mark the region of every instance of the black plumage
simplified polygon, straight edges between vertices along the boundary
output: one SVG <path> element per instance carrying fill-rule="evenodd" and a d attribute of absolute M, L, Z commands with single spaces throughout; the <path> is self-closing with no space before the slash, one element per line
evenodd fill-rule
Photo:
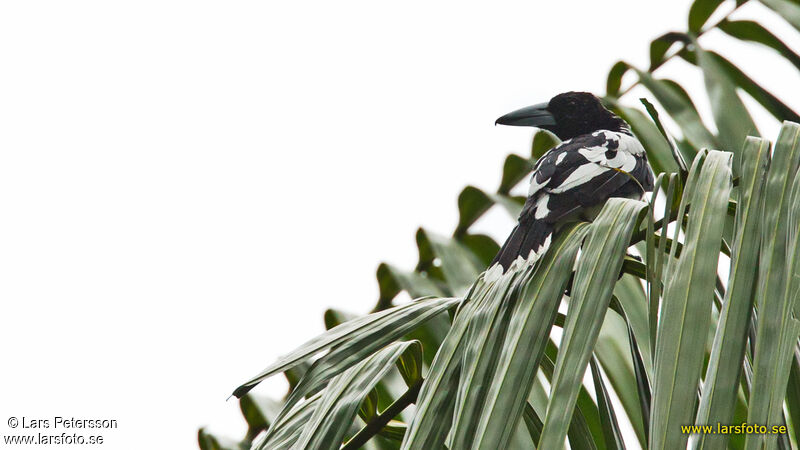
<path fill-rule="evenodd" d="M 653 175 L 643 147 L 633 134 L 625 121 L 606 109 L 593 94 L 581 92 L 568 92 L 555 97 L 547 103 L 521 109 L 501 117 L 496 123 L 520 126 L 534 126 L 552 131 L 563 142 L 544 154 L 534 166 L 529 194 L 516 226 L 494 260 L 506 272 L 516 260 L 532 262 L 548 248 L 553 233 L 561 224 L 576 220 L 591 220 L 605 201 L 612 197 L 641 198 L 653 189 Z"/>

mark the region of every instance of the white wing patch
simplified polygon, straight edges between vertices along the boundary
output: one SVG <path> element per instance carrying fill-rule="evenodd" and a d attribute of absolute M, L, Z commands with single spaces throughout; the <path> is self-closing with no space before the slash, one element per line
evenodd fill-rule
<path fill-rule="evenodd" d="M 549 179 L 550 178 L 546 179 L 541 183 L 536 182 L 536 172 L 534 172 L 533 176 L 532 176 L 528 193 L 528 197 L 532 196 L 539 191 L 542 187 L 548 183 Z"/>
<path fill-rule="evenodd" d="M 620 169 L 624 171 L 629 172 L 635 168 L 636 162 L 636 157 L 625 151 L 616 151 L 615 157 L 610 159 L 606 158 L 604 147 L 593 147 L 576 150 L 589 161 L 605 167 Z M 599 149 L 604 149 L 601 151 L 597 150 Z"/>
<path fill-rule="evenodd" d="M 619 140 L 619 146 L 618 150 L 634 155 L 641 155 L 645 154 L 645 150 L 642 145 L 640 141 L 634 137 L 624 133 L 616 133 L 605 131 L 607 137 L 611 134 L 616 135 Z"/>
<path fill-rule="evenodd" d="M 585 183 L 611 169 L 595 163 L 596 164 L 585 164 L 579 167 L 570 174 L 560 185 L 549 190 L 551 192 L 556 193 L 560 193 Z M 539 212 L 537 208 L 537 217 Z"/>
<path fill-rule="evenodd" d="M 645 150 L 639 141 L 634 137 L 626 133 L 616 132 L 605 130 L 600 130 L 592 133 L 593 136 L 598 136 L 602 134 L 607 141 L 617 141 L 619 145 L 617 150 L 620 151 L 635 155 L 641 155 L 645 153 Z"/>
<path fill-rule="evenodd" d="M 615 157 L 606 161 L 605 164 L 610 167 L 617 168 L 627 172 L 631 172 L 635 168 L 636 164 L 636 157 L 629 153 L 618 151 Z"/>
<path fill-rule="evenodd" d="M 549 214 L 548 203 L 550 197 L 548 194 L 544 194 L 537 200 L 535 208 L 536 208 L 534 216 L 535 219 L 541 219 L 545 217 Z"/>

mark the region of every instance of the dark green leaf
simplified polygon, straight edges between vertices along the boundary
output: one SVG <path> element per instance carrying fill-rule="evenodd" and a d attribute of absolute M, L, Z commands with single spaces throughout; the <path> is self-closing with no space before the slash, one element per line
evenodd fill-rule
<path fill-rule="evenodd" d="M 470 226 L 494 204 L 490 197 L 478 188 L 471 186 L 466 186 L 458 196 L 459 222 L 454 234 L 457 236 L 465 233 Z"/>
<path fill-rule="evenodd" d="M 514 154 L 512 154 L 507 156 L 504 163 L 501 183 L 497 193 L 508 194 L 511 189 L 524 179 L 527 174 L 532 170 L 533 166 L 530 160 L 526 159 Z"/>
<path fill-rule="evenodd" d="M 719 68 L 724 71 L 730 80 L 759 103 L 777 119 L 781 121 L 785 120 L 800 121 L 800 116 L 788 106 L 771 93 L 762 87 L 732 63 L 717 53 L 710 51 L 706 51 L 706 54 L 715 60 Z M 693 53 L 684 52 L 680 55 L 687 61 L 696 65 L 697 61 Z"/>
<path fill-rule="evenodd" d="M 705 126 L 688 94 L 676 83 L 670 80 L 656 79 L 649 73 L 636 70 L 640 80 L 648 89 L 680 127 L 687 140 L 697 148 L 718 148 L 717 140 Z"/>
<path fill-rule="evenodd" d="M 608 74 L 606 90 L 607 91 L 606 95 L 610 97 L 615 97 L 619 96 L 620 92 L 622 78 L 628 70 L 633 68 L 627 63 L 623 61 L 619 61 L 613 65 Z"/>
<path fill-rule="evenodd" d="M 459 241 L 453 240 L 425 230 L 421 228 L 417 234 L 417 241 L 421 257 L 429 252 L 435 257 L 434 267 L 439 269 L 443 278 L 453 295 L 460 295 L 471 285 L 484 268 L 482 262 Z M 428 272 L 432 271 L 429 266 Z M 437 262 L 439 266 L 435 267 Z"/>
<path fill-rule="evenodd" d="M 241 444 L 227 438 L 219 437 L 212 435 L 201 428 L 198 432 L 198 445 L 201 450 L 246 450 L 250 447 L 245 444 Z"/>
<path fill-rule="evenodd" d="M 676 148 L 672 141 L 671 137 L 668 135 L 659 118 L 659 114 L 653 105 L 645 98 L 640 98 L 640 102 L 644 105 L 648 113 L 656 126 L 657 129 L 662 136 L 664 140 L 668 145 L 672 157 L 674 162 L 677 166 L 683 177 L 688 171 L 688 167 L 683 156 Z"/>
<path fill-rule="evenodd" d="M 606 315 L 595 349 L 595 354 L 605 373 L 608 382 L 613 389 L 622 404 L 625 413 L 630 420 L 641 448 L 646 448 L 647 439 L 641 414 L 641 403 L 636 390 L 636 380 L 633 365 L 630 356 L 630 346 L 627 326 L 623 318 L 616 313 L 609 311 Z"/>
<path fill-rule="evenodd" d="M 726 20 L 717 25 L 722 31 L 738 39 L 760 43 L 768 47 L 773 49 L 799 69 L 800 69 L 800 56 L 796 53 L 780 39 L 764 27 L 757 22 L 746 20 L 734 21 Z"/>
<path fill-rule="evenodd" d="M 690 32 L 696 33 L 701 30 L 710 17 L 723 2 L 723 0 L 695 0 L 691 5 L 688 18 L 688 28 Z"/>
<path fill-rule="evenodd" d="M 606 446 L 607 449 L 612 449 L 625 450 L 625 446 L 610 397 L 606 389 L 601 372 L 595 358 L 590 358 L 590 366 L 596 395 L 598 399 L 598 405 L 600 412 Z"/>
<path fill-rule="evenodd" d="M 697 42 L 693 42 L 699 65 L 703 70 L 706 87 L 711 104 L 713 114 L 719 133 L 719 141 L 725 146 L 724 150 L 734 153 L 734 173 L 738 175 L 742 144 L 748 136 L 759 136 L 756 126 L 749 113 L 736 92 L 736 87 L 721 66 L 717 64 L 717 60 L 706 53 Z"/>
<path fill-rule="evenodd" d="M 650 67 L 649 71 L 651 72 L 663 64 L 667 52 L 672 48 L 674 44 L 679 42 L 688 44 L 689 38 L 685 33 L 669 32 L 662 35 L 652 41 L 650 45 Z"/>
<path fill-rule="evenodd" d="M 356 318 L 357 316 L 353 314 L 331 308 L 326 310 L 324 314 L 324 321 L 326 330 L 329 330 L 343 323 Z"/>
<path fill-rule="evenodd" d="M 546 152 L 560 143 L 560 140 L 553 134 L 545 130 L 537 130 L 532 141 L 531 150 L 531 154 L 532 158 L 537 159 L 541 157 Z"/>
<path fill-rule="evenodd" d="M 281 403 L 267 398 L 247 394 L 240 399 L 240 407 L 242 414 L 248 425 L 247 435 L 246 439 L 251 440 L 260 432 L 266 429 L 277 415 L 281 408 Z"/>
<path fill-rule="evenodd" d="M 543 424 L 536 412 L 530 404 L 526 402 L 523 413 L 523 421 L 534 444 L 538 447 L 539 440 Z"/>
<path fill-rule="evenodd" d="M 391 306 L 391 300 L 401 291 L 406 291 L 413 298 L 418 298 L 428 296 L 445 296 L 444 290 L 433 280 L 417 272 L 405 272 L 400 270 L 389 264 L 383 263 L 379 265 L 376 274 L 380 291 L 379 306 L 378 310 L 386 309 Z"/>
<path fill-rule="evenodd" d="M 500 246 L 489 236 L 482 234 L 465 234 L 458 239 L 480 260 L 483 267 L 488 267 L 488 266 L 500 249 Z"/>

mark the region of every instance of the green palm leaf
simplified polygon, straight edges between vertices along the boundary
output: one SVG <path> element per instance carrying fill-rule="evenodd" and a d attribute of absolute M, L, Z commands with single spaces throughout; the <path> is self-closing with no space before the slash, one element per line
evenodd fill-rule
<path fill-rule="evenodd" d="M 338 449 L 349 426 L 352 422 L 362 400 L 372 389 L 394 366 L 396 361 L 406 352 L 421 353 L 421 347 L 417 341 L 392 344 L 362 361 L 341 374 L 333 378 L 322 394 L 317 403 L 294 447 L 307 449 L 330 450 Z"/>
<path fill-rule="evenodd" d="M 758 315 L 758 325 L 753 366 L 754 373 L 748 413 L 748 422 L 773 425 L 780 419 L 786 384 L 784 376 L 788 377 L 788 360 L 791 356 L 792 343 L 797 340 L 796 334 L 791 342 L 797 323 L 792 319 L 793 301 L 786 291 L 786 263 L 788 259 L 786 244 L 790 232 L 788 220 L 791 208 L 790 202 L 793 182 L 800 162 L 800 124 L 785 123 L 777 140 L 765 186 L 765 200 L 763 212 L 759 281 L 756 300 Z M 747 449 L 758 448 L 766 439 L 772 447 L 776 439 L 752 435 L 747 437 Z M 776 358 L 775 349 L 783 350 Z"/>
<path fill-rule="evenodd" d="M 566 435 L 576 398 L 611 296 L 615 280 L 618 276 L 637 218 L 644 207 L 644 203 L 611 198 L 593 224 L 576 272 L 564 334 L 559 350 L 549 401 L 540 443 L 543 448 L 556 448 L 561 446 Z"/>
<path fill-rule="evenodd" d="M 737 396 L 741 369 L 744 358 L 748 331 L 753 303 L 753 294 L 757 276 L 761 211 L 764 194 L 762 189 L 769 161 L 769 142 L 754 138 L 749 138 L 743 150 L 742 173 L 736 220 L 737 231 L 734 243 L 729 282 L 725 300 L 718 323 L 704 384 L 696 424 L 701 425 L 721 423 L 726 424 L 731 423 Z M 726 448 L 729 436 L 724 434 L 712 435 L 699 435 L 692 448 Z"/>
<path fill-rule="evenodd" d="M 397 339 L 438 314 L 456 305 L 461 300 L 452 298 L 434 298 L 420 300 L 346 322 L 313 339 L 297 349 L 283 357 L 237 388 L 232 395 L 240 397 L 266 378 L 291 368 L 320 352 L 335 346 L 333 350 L 313 365 L 314 369 L 303 377 L 305 383 L 301 380 L 304 392 L 310 392 L 326 379 L 340 372 L 372 352 Z"/>
<path fill-rule="evenodd" d="M 731 184 L 731 154 L 711 150 L 704 159 L 704 153 L 699 153 L 692 170 L 698 174 L 694 179 L 691 172 L 686 189 L 691 201 L 684 248 L 680 256 L 669 265 L 657 335 L 654 371 L 653 401 L 652 405 L 649 440 L 649 449 L 672 449 L 685 447 L 687 436 L 680 432 L 680 426 L 694 422 L 693 413 L 697 398 L 697 388 L 702 369 L 706 337 L 711 317 L 711 303 L 716 275 L 717 261 Z"/>
<path fill-rule="evenodd" d="M 429 372 L 421 391 L 416 415 L 410 426 L 403 444 L 404 449 L 438 448 L 443 444 L 450 427 L 441 417 L 451 417 L 453 408 L 458 408 L 451 439 L 451 448 L 469 448 L 484 445 L 474 439 L 486 433 L 475 433 L 479 425 L 499 439 L 485 445 L 501 445 L 509 439 L 521 416 L 525 400 L 555 317 L 557 303 L 569 276 L 569 270 L 585 231 L 584 226 L 575 226 L 561 232 L 545 257 L 534 266 L 493 280 L 480 280 L 466 300 L 466 304 L 458 314 L 453 326 Z M 490 409 L 500 400 L 515 408 L 503 410 L 512 415 L 501 417 L 482 416 L 483 407 L 488 404 Z M 493 377 L 493 367 L 502 372 L 514 370 L 517 377 Z M 487 387 L 486 380 L 491 380 L 493 388 Z M 485 343 L 497 344 L 493 348 Z"/>

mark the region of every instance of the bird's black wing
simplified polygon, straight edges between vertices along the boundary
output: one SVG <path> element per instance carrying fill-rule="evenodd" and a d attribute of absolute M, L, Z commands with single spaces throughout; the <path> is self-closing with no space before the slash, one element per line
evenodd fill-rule
<path fill-rule="evenodd" d="M 566 141 L 543 156 L 536 164 L 529 194 L 519 219 L 520 223 L 542 220 L 552 223 L 561 221 L 575 213 L 603 203 L 611 197 L 639 197 L 653 189 L 653 176 L 642 147 L 634 137 L 616 133 L 601 131 Z"/>
<path fill-rule="evenodd" d="M 535 165 L 528 197 L 519 218 L 519 222 L 496 257 L 494 262 L 499 262 L 505 270 L 520 256 L 524 259 L 530 258 L 531 251 L 540 254 L 549 246 L 552 233 L 558 223 L 574 217 L 581 218 L 582 213 L 612 197 L 639 197 L 653 188 L 653 176 L 640 143 L 631 135 L 601 131 L 580 136 L 564 142 L 546 153 Z"/>

